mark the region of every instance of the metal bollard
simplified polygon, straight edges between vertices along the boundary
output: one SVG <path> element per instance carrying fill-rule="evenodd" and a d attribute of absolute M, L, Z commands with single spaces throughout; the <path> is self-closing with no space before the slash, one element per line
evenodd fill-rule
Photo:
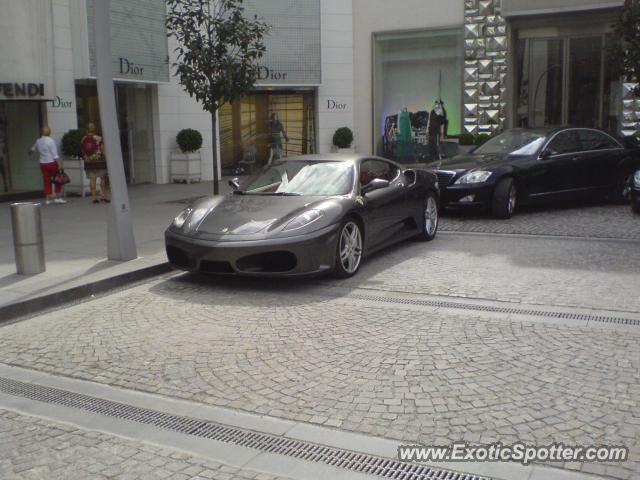
<path fill-rule="evenodd" d="M 17 273 L 25 275 L 41 273 L 46 270 L 41 217 L 41 205 L 38 203 L 14 203 L 10 205 L 12 223 L 15 257 Z"/>

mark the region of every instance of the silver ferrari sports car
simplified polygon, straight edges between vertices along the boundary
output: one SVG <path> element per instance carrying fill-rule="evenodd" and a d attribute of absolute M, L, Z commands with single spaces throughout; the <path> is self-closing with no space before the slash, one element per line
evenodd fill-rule
<path fill-rule="evenodd" d="M 234 190 L 226 196 L 203 198 L 181 212 L 165 232 L 166 251 L 170 264 L 177 269 L 217 274 L 282 276 L 313 275 L 330 272 L 339 277 L 350 277 L 357 272 L 365 256 L 392 243 L 413 237 L 429 242 L 435 237 L 438 226 L 439 190 L 435 174 L 424 170 L 404 169 L 397 163 L 379 157 L 351 155 L 307 155 L 278 161 L 267 166 L 241 184 L 236 180 L 229 182 Z"/>

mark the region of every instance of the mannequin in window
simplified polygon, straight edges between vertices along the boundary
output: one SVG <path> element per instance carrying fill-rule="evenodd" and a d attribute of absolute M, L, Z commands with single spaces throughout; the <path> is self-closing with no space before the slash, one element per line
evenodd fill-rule
<path fill-rule="evenodd" d="M 406 157 L 410 155 L 411 151 L 411 147 L 412 135 L 410 114 L 405 106 L 398 115 L 398 130 L 396 136 L 397 144 L 396 157 Z"/>
<path fill-rule="evenodd" d="M 442 100 L 436 100 L 432 109 L 429 115 L 428 128 L 427 126 L 428 136 L 429 151 L 432 159 L 440 159 L 440 142 L 444 141 L 446 138 L 448 123 L 446 111 Z"/>

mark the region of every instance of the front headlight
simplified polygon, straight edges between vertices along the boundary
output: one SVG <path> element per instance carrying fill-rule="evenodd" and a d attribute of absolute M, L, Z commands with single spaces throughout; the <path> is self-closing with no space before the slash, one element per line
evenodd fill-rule
<path fill-rule="evenodd" d="M 284 228 L 285 231 L 289 230 L 293 230 L 301 228 L 310 224 L 322 217 L 323 213 L 319 210 L 309 210 L 299 215 L 286 224 Z"/>
<path fill-rule="evenodd" d="M 179 229 L 189 230 L 197 226 L 210 210 L 210 207 L 203 207 L 197 208 L 189 207 L 184 210 L 173 220 L 172 225 L 173 226 Z"/>
<path fill-rule="evenodd" d="M 469 184 L 482 183 L 487 181 L 492 174 L 492 172 L 486 171 L 478 170 L 467 173 L 458 179 L 454 184 Z"/>
<path fill-rule="evenodd" d="M 178 214 L 174 219 L 172 223 L 172 226 L 180 229 L 182 227 L 193 211 L 192 207 L 188 207 Z"/>
<path fill-rule="evenodd" d="M 640 188 L 640 170 L 636 171 L 633 177 L 633 181 L 634 185 L 636 188 Z"/>

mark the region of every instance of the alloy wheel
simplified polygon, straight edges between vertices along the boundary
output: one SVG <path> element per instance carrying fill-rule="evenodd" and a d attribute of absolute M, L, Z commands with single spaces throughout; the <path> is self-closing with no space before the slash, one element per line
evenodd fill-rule
<path fill-rule="evenodd" d="M 509 214 L 513 214 L 515 210 L 517 198 L 517 191 L 515 185 L 512 185 L 510 191 L 509 189 L 509 194 L 507 207 Z"/>
<path fill-rule="evenodd" d="M 437 229 L 438 225 L 438 210 L 436 201 L 433 196 L 429 196 L 427 202 L 424 213 L 424 227 L 427 234 L 430 237 L 434 235 Z"/>
<path fill-rule="evenodd" d="M 359 228 L 355 222 L 349 221 L 343 227 L 340 238 L 340 261 L 345 272 L 352 275 L 358 268 L 360 264 L 362 256 L 362 236 Z"/>

